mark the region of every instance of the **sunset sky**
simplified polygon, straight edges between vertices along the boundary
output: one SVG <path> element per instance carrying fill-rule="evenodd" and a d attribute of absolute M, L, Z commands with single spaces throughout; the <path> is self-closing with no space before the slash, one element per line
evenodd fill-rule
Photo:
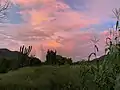
<path fill-rule="evenodd" d="M 19 50 L 19 46 L 23 45 L 32 45 L 33 49 L 32 53 L 37 55 L 38 57 L 43 58 L 47 49 L 49 48 L 51 49 L 55 49 L 59 52 L 57 53 L 64 56 L 72 57 L 74 61 L 79 60 L 88 56 L 93 50 L 93 46 L 90 39 L 94 37 L 92 36 L 97 36 L 97 38 L 101 40 L 98 42 L 98 46 L 100 50 L 100 51 L 97 56 L 104 54 L 105 40 L 104 42 L 105 38 L 107 32 L 109 28 L 115 24 L 115 19 L 113 14 L 112 11 L 114 8 L 119 8 L 120 4 L 120 0 L 10 0 L 14 3 L 13 4 L 9 10 L 8 15 L 8 19 L 5 23 L 1 24 L 0 25 L 0 48 L 7 48 L 13 50 Z"/>

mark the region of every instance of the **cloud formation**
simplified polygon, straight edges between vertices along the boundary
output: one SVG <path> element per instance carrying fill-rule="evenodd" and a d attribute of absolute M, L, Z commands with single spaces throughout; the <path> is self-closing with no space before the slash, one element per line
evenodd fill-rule
<path fill-rule="evenodd" d="M 74 0 L 74 2 L 70 0 L 15 0 L 15 6 L 20 9 L 15 13 L 19 13 L 20 17 L 22 18 L 24 22 L 22 22 L 19 24 L 11 24 L 4 26 L 6 27 L 1 27 L 1 31 L 0 32 L 2 33 L 1 37 L 2 41 L 1 43 L 5 42 L 8 45 L 0 45 L 2 47 L 6 47 L 8 46 L 13 49 L 18 49 L 20 45 L 24 44 L 27 45 L 33 45 L 34 49 L 34 53 L 39 57 L 42 57 L 42 53 L 46 54 L 45 53 L 48 48 L 54 49 L 58 49 L 57 50 L 59 54 L 72 57 L 75 60 L 79 60 L 86 57 L 91 53 L 92 49 L 92 44 L 90 40 L 94 35 L 95 34 L 97 34 L 98 38 L 100 38 L 98 45 L 100 49 L 98 56 L 102 55 L 104 52 L 104 46 L 105 44 L 104 39 L 107 33 L 106 22 L 111 20 L 113 19 L 106 18 L 111 15 L 111 11 L 113 7 L 117 7 L 118 5 L 119 0 L 116 0 L 116 2 L 112 0 L 108 0 L 104 1 L 102 0 L 98 1 L 94 0 Z M 95 27 L 97 26 L 101 25 L 100 28 Z M 101 26 L 104 24 L 105 22 L 105 26 Z M 95 32 L 97 33 L 92 33 Z M 15 47 L 12 46 L 14 45 Z"/>

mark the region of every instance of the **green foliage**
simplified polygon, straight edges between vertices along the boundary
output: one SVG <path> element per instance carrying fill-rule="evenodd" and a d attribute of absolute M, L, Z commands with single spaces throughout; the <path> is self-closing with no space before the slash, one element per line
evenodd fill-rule
<path fill-rule="evenodd" d="M 37 58 L 35 56 L 31 56 L 30 58 L 29 56 L 29 66 L 40 66 L 41 65 L 41 61 Z"/>
<path fill-rule="evenodd" d="M 34 90 L 35 87 L 38 90 L 83 90 L 82 88 L 90 90 L 97 90 L 92 88 L 91 85 L 95 87 L 96 87 L 96 84 L 92 81 L 93 77 L 94 76 L 90 74 L 89 67 L 85 66 L 87 65 L 75 66 L 66 65 L 62 66 L 46 66 L 27 68 L 19 69 L 18 71 L 10 72 L 6 74 L 2 75 L 0 75 L 1 80 L 0 81 L 0 87 L 5 88 L 9 88 L 9 90 L 12 90 L 16 88 L 17 90 L 23 88 L 23 89 L 30 88 L 33 90 Z"/>
<path fill-rule="evenodd" d="M 46 63 L 49 64 L 53 65 L 57 64 L 56 55 L 57 52 L 52 50 L 48 50 L 47 52 L 46 59 Z"/>
<path fill-rule="evenodd" d="M 9 61 L 5 59 L 2 59 L 0 63 L 0 73 L 6 73 L 9 69 L 8 70 L 9 65 Z"/>

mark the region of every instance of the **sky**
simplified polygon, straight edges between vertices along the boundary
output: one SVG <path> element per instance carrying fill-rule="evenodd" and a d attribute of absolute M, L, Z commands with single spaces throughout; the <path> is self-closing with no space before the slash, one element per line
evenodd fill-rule
<path fill-rule="evenodd" d="M 8 11 L 7 16 L 8 16 L 6 21 L 0 24 L 0 48 L 7 48 L 11 50 L 19 50 L 19 47 L 23 45 L 28 46 L 28 45 L 32 45 L 33 47 L 32 54 L 36 54 L 35 55 L 43 60 L 45 56 L 47 49 L 56 49 L 58 54 L 62 55 L 63 56 L 71 57 L 74 61 L 78 61 L 82 59 L 87 58 L 90 53 L 93 52 L 93 44 L 91 41 L 92 38 L 93 40 L 95 35 L 99 41 L 97 44 L 100 50 L 97 55 L 100 56 L 104 54 L 105 44 L 105 38 L 107 35 L 108 29 L 114 25 L 116 20 L 114 17 L 112 10 L 115 8 L 119 8 L 119 6 L 120 0 L 11 0 L 12 4 Z"/>

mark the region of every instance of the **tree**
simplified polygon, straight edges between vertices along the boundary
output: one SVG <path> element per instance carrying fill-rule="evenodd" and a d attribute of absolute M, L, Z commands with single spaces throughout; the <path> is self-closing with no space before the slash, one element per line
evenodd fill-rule
<path fill-rule="evenodd" d="M 8 0 L 0 0 L 0 22 L 4 22 L 3 21 L 7 16 L 7 11 L 10 6 L 10 1 Z M 1 68 L 0 66 L 0 72 L 7 72 L 7 69 L 9 65 L 8 61 L 5 59 L 3 59 L 0 64 Z"/>
<path fill-rule="evenodd" d="M 71 65 L 72 63 L 72 58 L 67 58 L 67 63 Z"/>
<path fill-rule="evenodd" d="M 9 8 L 11 3 L 10 4 L 10 0 L 0 0 L 0 22 L 4 22 L 3 21 L 7 16 L 7 12 Z"/>
<path fill-rule="evenodd" d="M 72 59 L 70 58 L 64 57 L 60 55 L 55 54 L 57 53 L 55 49 L 55 51 L 49 50 L 47 52 L 46 59 L 46 63 L 52 65 L 57 65 L 55 64 L 59 65 L 70 64 L 71 66 L 72 62 Z"/>
<path fill-rule="evenodd" d="M 56 53 L 56 49 L 55 51 L 51 50 L 49 50 L 47 51 L 46 60 L 47 65 L 48 64 L 53 64 L 51 65 L 56 64 L 57 64 L 56 55 L 57 51 Z"/>

